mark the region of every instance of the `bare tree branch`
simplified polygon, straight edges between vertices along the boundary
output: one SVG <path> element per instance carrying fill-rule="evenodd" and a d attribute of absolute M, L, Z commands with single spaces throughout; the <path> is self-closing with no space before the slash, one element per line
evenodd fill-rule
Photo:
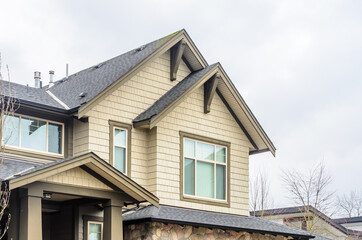
<path fill-rule="evenodd" d="M 317 167 L 308 171 L 308 174 L 304 174 L 299 171 L 293 170 L 284 170 L 283 173 L 282 178 L 290 195 L 288 196 L 292 200 L 294 204 L 300 206 L 299 211 L 303 214 L 305 229 L 306 230 L 312 233 L 316 231 L 317 224 L 318 218 L 318 210 L 325 213 L 329 212 L 332 201 L 333 194 L 334 192 L 330 191 L 329 188 L 332 179 L 326 170 L 325 166 L 322 164 L 318 164 Z"/>

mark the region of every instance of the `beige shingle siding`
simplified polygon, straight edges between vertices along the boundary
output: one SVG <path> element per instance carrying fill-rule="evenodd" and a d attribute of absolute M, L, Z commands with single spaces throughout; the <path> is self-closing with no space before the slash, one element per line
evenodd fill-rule
<path fill-rule="evenodd" d="M 248 199 L 248 162 L 249 142 L 244 134 L 224 105 L 219 96 L 215 95 L 211 107 L 211 112 L 207 114 L 203 114 L 203 86 L 194 92 L 162 120 L 157 125 L 158 136 L 157 141 L 159 151 L 157 161 L 158 184 L 157 195 L 161 200 L 159 204 L 164 204 L 205 210 L 248 215 L 249 208 Z M 196 203 L 185 202 L 180 200 L 180 156 L 180 138 L 179 131 L 191 133 L 224 141 L 231 142 L 230 163 L 230 200 L 231 204 L 229 208 Z"/>
<path fill-rule="evenodd" d="M 89 123 L 85 123 L 75 119 L 73 122 L 73 152 L 74 156 L 80 154 L 89 152 Z"/>
<path fill-rule="evenodd" d="M 93 151 L 103 159 L 109 162 L 109 125 L 108 120 L 118 121 L 124 123 L 132 124 L 133 119 L 151 105 L 164 94 L 190 73 L 184 62 L 181 62 L 178 73 L 178 77 L 176 81 L 170 81 L 170 54 L 168 50 L 167 52 L 153 62 L 131 79 L 126 82 L 118 89 L 113 92 L 92 109 L 88 112 L 89 120 L 89 151 Z M 132 179 L 152 191 L 156 191 L 155 166 L 156 152 L 155 148 L 156 136 L 156 130 L 149 131 L 142 129 L 132 129 L 132 149 L 131 154 L 132 158 L 131 175 Z M 149 168 L 152 169 L 149 173 Z"/>
<path fill-rule="evenodd" d="M 42 181 L 49 182 L 68 185 L 77 186 L 81 186 L 90 188 L 108 190 L 112 190 L 112 189 L 101 181 L 92 176 L 83 170 L 79 168 L 74 168 L 46 178 L 40 181 Z"/>
<path fill-rule="evenodd" d="M 248 215 L 248 156 L 250 143 L 219 97 L 215 95 L 209 114 L 203 114 L 203 107 L 204 101 L 202 86 L 171 112 L 152 130 L 140 129 L 132 129 L 131 168 L 131 178 L 158 196 L 163 204 L 229 213 Z M 131 79 L 126 82 L 118 89 L 113 92 L 88 112 L 89 120 L 89 130 L 85 127 L 81 133 L 88 132 L 89 142 L 80 144 L 74 146 L 74 152 L 83 150 L 82 146 L 87 146 L 89 151 L 93 151 L 105 160 L 109 162 L 109 120 L 118 121 L 123 123 L 132 124 L 132 120 L 150 106 L 164 94 L 190 73 L 184 62 L 180 63 L 177 81 L 170 81 L 170 59 L 169 52 L 167 52 L 152 63 Z M 230 190 L 230 208 L 180 201 L 180 139 L 179 130 L 225 141 L 231 142 Z"/>

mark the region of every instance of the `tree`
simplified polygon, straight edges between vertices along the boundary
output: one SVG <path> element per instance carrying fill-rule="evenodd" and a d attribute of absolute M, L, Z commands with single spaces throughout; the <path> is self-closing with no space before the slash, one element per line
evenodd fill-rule
<path fill-rule="evenodd" d="M 250 187 L 249 192 L 250 196 L 249 199 L 250 211 L 254 214 L 252 215 L 256 216 L 256 211 L 260 211 L 259 217 L 263 217 L 264 215 L 264 210 L 268 208 L 271 208 L 273 204 L 271 198 L 269 188 L 270 190 L 270 183 L 266 174 L 259 171 L 257 175 L 254 177 L 250 177 Z"/>
<path fill-rule="evenodd" d="M 342 194 L 344 195 L 338 197 L 337 200 L 337 206 L 341 214 L 342 214 L 348 217 L 352 217 L 361 216 L 362 214 L 362 192 L 359 192 L 355 190 L 356 191 L 352 191 L 348 194 Z"/>
<path fill-rule="evenodd" d="M 20 106 L 17 103 L 11 88 L 9 68 L 7 67 L 8 78 L 7 81 L 3 79 L 1 65 L 1 53 L 0 55 L 0 138 L 1 142 L 0 157 L 0 171 L 2 170 L 4 161 L 5 151 L 5 147 L 12 133 L 12 129 L 7 128 L 9 129 L 5 137 L 5 124 L 9 116 L 13 116 L 16 110 Z M 0 189 L 0 221 L 4 223 L 0 229 L 0 240 L 4 237 L 8 229 L 11 217 L 10 213 L 7 212 L 9 204 L 10 196 L 10 192 L 8 182 L 2 179 L 1 178 Z"/>
<path fill-rule="evenodd" d="M 283 175 L 282 177 L 288 191 L 289 195 L 288 197 L 296 204 L 300 207 L 300 212 L 303 213 L 303 219 L 302 223 L 304 229 L 312 233 L 317 230 L 318 220 L 321 212 L 327 213 L 331 210 L 330 206 L 333 201 L 332 198 L 334 192 L 330 191 L 329 189 L 332 179 L 324 165 L 320 163 L 314 168 L 309 170 L 307 175 L 295 170 L 291 170 L 283 171 Z"/>

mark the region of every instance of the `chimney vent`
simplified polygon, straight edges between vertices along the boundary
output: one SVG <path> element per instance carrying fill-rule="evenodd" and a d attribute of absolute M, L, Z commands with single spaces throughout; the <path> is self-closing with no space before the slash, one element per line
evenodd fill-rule
<path fill-rule="evenodd" d="M 49 88 L 53 86 L 54 84 L 53 79 L 54 75 L 54 71 L 52 70 L 50 70 L 49 73 L 50 77 L 49 82 Z"/>
<path fill-rule="evenodd" d="M 35 72 L 34 73 L 35 86 L 33 87 L 37 88 L 41 88 L 41 80 L 40 82 L 41 77 L 41 73 L 37 71 Z"/>

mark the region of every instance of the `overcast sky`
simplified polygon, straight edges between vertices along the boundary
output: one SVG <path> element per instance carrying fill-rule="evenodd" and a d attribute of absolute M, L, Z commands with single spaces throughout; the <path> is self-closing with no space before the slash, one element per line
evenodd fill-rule
<path fill-rule="evenodd" d="M 76 72 L 181 29 L 185 28 L 203 55 L 209 63 L 220 62 L 277 148 L 276 159 L 269 153 L 250 157 L 251 173 L 262 171 L 269 176 L 275 206 L 290 206 L 281 179 L 281 169 L 305 169 L 323 161 L 333 177 L 333 188 L 339 194 L 361 189 L 362 175 L 362 47 L 362 1 L 333 0 L 305 1 L 296 0 L 274 1 L 197 1 L 193 0 L 171 1 L 167 0 L 121 1 L 64 0 L 54 1 L 1 1 L 0 48 L 2 55 L 2 67 L 9 65 L 11 80 L 19 83 L 33 85 L 33 71 L 41 71 L 43 80 L 47 82 L 49 70 L 55 70 L 55 78 L 59 79 L 65 76 L 65 64 L 69 63 L 70 74 Z"/>

